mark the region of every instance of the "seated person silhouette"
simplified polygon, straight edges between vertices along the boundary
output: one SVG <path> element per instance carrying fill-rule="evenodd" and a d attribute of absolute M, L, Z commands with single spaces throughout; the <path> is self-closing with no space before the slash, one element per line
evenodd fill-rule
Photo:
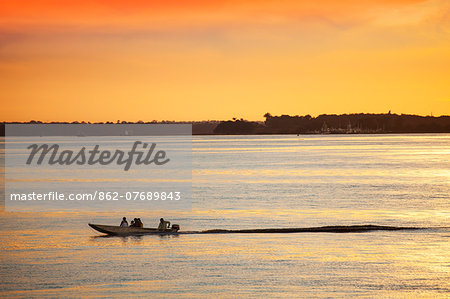
<path fill-rule="evenodd" d="M 122 221 L 120 225 L 120 227 L 128 227 L 128 223 L 126 217 L 123 217 Z"/>
<path fill-rule="evenodd" d="M 162 218 L 160 218 L 160 222 L 158 227 L 158 231 L 159 230 L 163 231 L 170 228 L 170 221 L 166 221 Z"/>

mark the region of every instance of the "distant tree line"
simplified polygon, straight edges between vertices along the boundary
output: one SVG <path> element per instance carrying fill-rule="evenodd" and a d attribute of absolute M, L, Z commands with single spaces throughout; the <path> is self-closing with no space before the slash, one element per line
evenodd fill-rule
<path fill-rule="evenodd" d="M 26 122 L 0 122 L 0 136 L 5 136 L 5 124 L 47 124 L 51 125 L 60 124 L 72 124 L 76 125 L 83 124 L 103 124 L 110 125 L 133 124 L 192 124 L 192 133 L 195 135 L 201 135 L 212 134 L 216 126 L 221 122 L 216 120 L 200 121 L 168 121 L 166 120 L 162 121 L 158 121 L 154 120 L 145 122 L 140 120 L 135 122 L 131 121 L 123 121 L 119 120 L 115 122 L 110 121 L 100 122 L 79 121 L 67 122 L 45 122 L 33 120 Z"/>
<path fill-rule="evenodd" d="M 450 133 L 450 116 L 442 116 L 438 117 L 401 114 L 401 115 L 388 113 L 384 114 L 343 114 L 339 115 L 331 114 L 324 114 L 314 117 L 309 115 L 301 116 L 291 116 L 287 115 L 273 116 L 269 113 L 264 114 L 265 121 L 257 122 L 234 118 L 228 121 L 196 121 L 192 122 L 186 121 L 181 122 L 173 121 L 143 121 L 131 122 L 127 121 L 105 122 L 95 122 L 95 124 L 106 124 L 110 125 L 121 124 L 192 124 L 192 131 L 193 135 L 212 134 L 324 134 L 348 134 L 371 133 L 369 134 L 382 133 Z M 49 122 L 45 124 L 91 124 L 90 122 L 80 121 L 72 122 Z M 19 124 L 20 122 L 4 122 L 0 124 L 0 136 L 4 136 L 5 132 L 5 124 Z M 26 124 L 44 124 L 43 121 L 33 121 L 28 122 L 21 122 Z"/>
<path fill-rule="evenodd" d="M 324 114 L 314 117 L 309 115 L 301 116 L 291 116 L 287 115 L 273 116 L 269 112 L 264 115 L 266 120 L 262 123 L 235 119 L 231 121 L 224 121 L 218 124 L 214 131 L 215 134 L 339 134 L 378 133 L 450 133 L 450 116 L 442 116 L 438 117 L 401 114 L 344 114 L 340 115 L 330 114 Z"/>

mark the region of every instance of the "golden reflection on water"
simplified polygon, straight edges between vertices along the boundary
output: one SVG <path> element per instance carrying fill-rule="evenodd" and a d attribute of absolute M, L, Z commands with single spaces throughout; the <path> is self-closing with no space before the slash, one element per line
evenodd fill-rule
<path fill-rule="evenodd" d="M 291 294 L 302 297 L 360 294 L 371 297 L 375 294 L 394 297 L 426 295 L 445 298 L 444 290 L 449 288 L 449 270 L 450 250 L 447 230 L 439 233 L 381 232 L 350 234 L 316 234 L 312 233 L 261 235 L 183 235 L 176 237 L 145 236 L 138 238 L 132 237 L 92 238 L 92 231 L 62 230 L 49 233 L 47 229 L 31 229 L 9 233 L 4 232 L 0 235 L 2 264 L 10 267 L 15 263 L 33 266 L 34 275 L 28 279 L 38 279 L 35 275 L 55 277 L 49 274 L 52 270 L 57 274 L 66 271 L 80 273 L 79 277 L 64 276 L 59 278 L 65 282 L 57 287 L 46 288 L 45 283 L 31 290 L 0 290 L 1 296 L 51 296 L 62 297 L 75 295 L 85 297 L 104 295 L 119 296 L 123 294 L 156 297 L 179 296 L 196 297 L 209 297 L 214 294 L 221 296 L 244 296 L 248 294 L 276 297 Z M 23 280 L 10 273 L 10 279 L 18 279 L 19 284 Z"/>
<path fill-rule="evenodd" d="M 200 156 L 213 153 L 220 153 L 214 165 L 197 165 L 193 172 L 193 183 L 197 188 L 193 211 L 131 211 L 111 213 L 88 212 L 30 213 L 0 213 L 0 296 L 5 297 L 98 297 L 120 296 L 196 298 L 225 297 L 384 297 L 413 298 L 419 297 L 446 298 L 450 292 L 450 215 L 448 189 L 450 175 L 448 155 L 450 148 L 426 146 L 419 147 L 357 144 L 359 142 L 413 140 L 438 141 L 449 137 L 429 136 L 346 136 L 354 145 L 332 145 L 340 138 L 327 136 L 307 137 L 303 140 L 275 137 L 240 138 L 230 137 L 194 140 L 194 145 L 206 145 L 193 153 Z M 87 226 L 88 222 L 118 224 L 122 216 L 141 217 L 147 227 L 156 226 L 161 216 L 180 224 L 183 230 L 198 230 L 220 228 L 306 227 L 311 226 L 369 224 L 432 227 L 447 227 L 413 231 L 393 231 L 339 234 L 327 233 L 268 234 L 229 234 L 126 237 L 101 237 Z M 278 155 L 255 158 L 257 153 L 296 153 L 281 161 L 276 160 Z M 223 154 L 238 153 L 244 155 L 249 152 L 253 154 L 237 161 L 233 155 L 221 160 Z M 329 146 L 305 146 L 308 142 L 331 141 Z M 289 143 L 285 146 L 264 146 L 265 142 L 277 141 Z M 302 156 L 312 151 L 318 153 L 312 162 Z M 244 145 L 246 141 L 263 143 L 259 147 Z M 242 148 L 229 147 L 230 142 L 243 144 Z M 91 177 L 93 182 L 103 178 Z M 218 150 L 215 145 L 223 143 Z"/>

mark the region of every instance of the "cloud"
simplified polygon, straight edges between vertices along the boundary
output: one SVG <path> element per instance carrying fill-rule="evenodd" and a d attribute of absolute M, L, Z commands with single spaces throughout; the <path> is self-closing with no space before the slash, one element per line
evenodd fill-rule
<path fill-rule="evenodd" d="M 3 0 L 0 15 L 0 46 L 27 40 L 45 40 L 54 39 L 67 40 L 84 38 L 88 41 L 94 38 L 115 39 L 144 39 L 148 40 L 197 42 L 208 41 L 219 45 L 227 40 L 240 39 L 258 40 L 258 36 L 268 40 L 297 39 L 302 42 L 308 37 L 315 41 L 322 36 L 328 37 L 336 32 L 362 28 L 366 26 L 384 27 L 389 26 L 403 26 L 407 20 L 424 19 L 430 24 L 434 24 L 438 18 L 429 15 L 442 7 L 448 14 L 448 5 L 439 0 L 422 1 L 418 0 L 321 0 L 317 1 L 233 0 L 208 1 L 204 0 L 130 1 L 108 0 L 77 1 L 71 0 L 61 1 L 51 0 L 35 1 L 13 0 Z"/>
<path fill-rule="evenodd" d="M 132 1 L 102 0 L 80 1 L 68 0 L 64 1 L 48 0 L 37 1 L 23 0 L 3 0 L 0 15 L 3 25 L 12 24 L 26 26 L 31 26 L 35 24 L 71 24 L 82 26 L 108 25 L 113 26 L 156 26 L 160 25 L 171 26 L 193 24 L 205 24 L 255 22 L 277 23 L 290 19 L 326 19 L 337 23 L 341 21 L 346 22 L 350 20 L 364 18 L 368 11 L 376 10 L 382 7 L 395 8 L 423 2 L 419 0 L 343 0 L 339 1 L 331 0 L 306 1 L 290 0 L 286 1 L 264 0 L 223 0 L 219 1 L 205 0 L 168 0 Z"/>

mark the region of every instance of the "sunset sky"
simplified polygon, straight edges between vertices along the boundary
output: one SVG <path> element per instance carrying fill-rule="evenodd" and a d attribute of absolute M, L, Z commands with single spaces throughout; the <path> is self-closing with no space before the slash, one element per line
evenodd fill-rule
<path fill-rule="evenodd" d="M 450 115 L 450 1 L 446 0 L 340 0 L 295 1 L 265 0 L 218 1 L 194 0 L 137 1 L 105 0 L 76 1 L 50 0 L 1 0 L 0 6 L 0 94 L 2 105 L 0 121 L 27 121 L 32 119 L 45 121 L 188 120 L 228 119 L 235 117 L 261 121 L 266 112 L 276 115 L 287 114 L 357 113 L 361 112 L 386 113 L 390 110 L 394 113 Z"/>

